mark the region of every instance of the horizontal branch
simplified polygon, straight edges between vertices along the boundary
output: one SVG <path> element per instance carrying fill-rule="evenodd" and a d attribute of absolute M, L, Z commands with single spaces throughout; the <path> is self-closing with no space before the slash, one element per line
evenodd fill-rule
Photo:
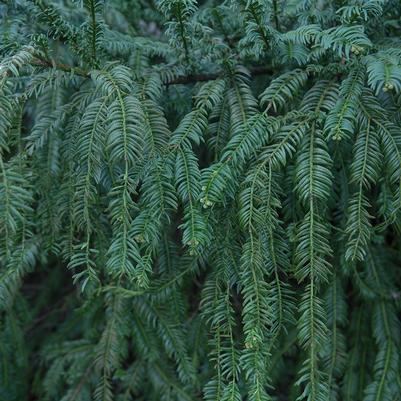
<path fill-rule="evenodd" d="M 222 72 L 217 73 L 209 74 L 201 74 L 182 76 L 176 78 L 169 81 L 165 83 L 166 85 L 189 84 L 198 82 L 202 82 L 209 81 L 217 79 L 222 76 Z M 273 72 L 272 67 L 255 67 L 249 70 L 252 76 L 265 75 Z"/>
<path fill-rule="evenodd" d="M 54 61 L 36 57 L 35 59 L 31 61 L 32 65 L 44 67 L 49 68 L 54 68 L 65 72 L 72 73 L 76 75 L 84 77 L 88 77 L 90 76 L 90 72 L 83 69 L 82 68 L 60 63 Z"/>
<path fill-rule="evenodd" d="M 36 58 L 30 63 L 33 65 L 49 68 L 54 68 L 66 72 L 72 73 L 79 76 L 86 77 L 90 77 L 90 71 L 85 70 L 81 68 L 61 63 L 56 62 L 52 60 L 48 60 L 40 58 Z M 208 73 L 200 74 L 194 74 L 182 76 L 177 77 L 171 80 L 163 83 L 169 86 L 169 85 L 190 84 L 198 82 L 204 82 L 208 81 L 215 80 L 222 76 L 222 72 L 207 74 Z M 251 76 L 255 76 L 268 74 L 273 72 L 271 67 L 258 66 L 250 69 Z"/>

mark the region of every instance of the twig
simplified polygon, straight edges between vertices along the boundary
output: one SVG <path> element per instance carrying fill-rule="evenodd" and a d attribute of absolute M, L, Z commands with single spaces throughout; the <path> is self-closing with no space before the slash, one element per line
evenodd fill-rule
<path fill-rule="evenodd" d="M 79 67 L 76 67 L 69 65 L 61 63 L 54 62 L 54 61 L 36 57 L 35 59 L 31 61 L 31 64 L 34 65 L 49 68 L 55 68 L 62 71 L 67 72 L 73 73 L 73 74 L 85 77 L 89 77 L 90 76 L 90 72 L 83 69 Z"/>
<path fill-rule="evenodd" d="M 217 79 L 222 76 L 222 71 L 217 73 L 209 74 L 202 74 L 182 76 L 176 78 L 172 80 L 165 83 L 166 85 L 189 84 L 197 82 L 211 81 Z M 255 67 L 249 70 L 252 76 L 264 75 L 272 72 L 272 67 Z"/>
<path fill-rule="evenodd" d="M 61 63 L 56 62 L 52 60 L 48 60 L 41 58 L 36 58 L 30 63 L 33 65 L 49 68 L 55 68 L 62 71 L 72 73 L 79 76 L 86 77 L 90 77 L 90 71 L 85 70 L 81 68 Z M 193 74 L 182 76 L 180 76 L 169 81 L 164 82 L 165 85 L 169 85 L 190 84 L 198 82 L 204 82 L 213 80 L 217 79 L 222 76 L 222 72 L 216 72 L 218 73 L 205 74 Z M 268 74 L 273 72 L 271 67 L 258 66 L 250 69 L 251 76 L 255 76 Z"/>

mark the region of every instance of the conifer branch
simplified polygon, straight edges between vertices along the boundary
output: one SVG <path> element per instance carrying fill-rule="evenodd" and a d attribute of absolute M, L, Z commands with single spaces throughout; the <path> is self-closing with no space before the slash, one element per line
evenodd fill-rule
<path fill-rule="evenodd" d="M 44 58 L 40 58 L 36 56 L 31 62 L 32 65 L 48 68 L 55 68 L 59 70 L 87 78 L 90 77 L 90 71 L 82 68 L 69 65 L 64 63 L 60 63 L 53 60 L 49 60 Z M 193 84 L 199 82 L 206 82 L 216 80 L 225 75 L 222 71 L 217 73 L 204 73 L 179 76 L 165 81 L 165 85 L 169 86 L 172 85 L 182 85 Z M 254 67 L 250 69 L 250 75 L 255 76 L 266 75 L 271 74 L 274 70 L 270 67 Z"/>
<path fill-rule="evenodd" d="M 398 400 L 401 389 L 400 283 L 401 179 L 401 77 L 400 8 L 388 6 L 398 1 L 312 1 L 246 0 L 198 3 L 194 0 L 120 1 L 88 0 L 76 1 L 30 0 L 26 2 L 9 2 L 1 8 L 0 85 L 0 389 L 2 399 L 86 400 L 209 401 L 286 401 L 377 401 Z M 58 304 L 54 314 L 41 313 Z"/>

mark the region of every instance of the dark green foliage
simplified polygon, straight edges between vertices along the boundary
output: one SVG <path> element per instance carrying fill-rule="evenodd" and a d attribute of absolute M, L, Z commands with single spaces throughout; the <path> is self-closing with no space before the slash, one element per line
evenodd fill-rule
<path fill-rule="evenodd" d="M 0 401 L 90 401 L 274 401 L 401 401 L 401 240 L 401 2 L 397 0 L 236 0 L 218 1 L 170 0 L 142 1 L 108 0 L 2 0 L 0 7 Z"/>

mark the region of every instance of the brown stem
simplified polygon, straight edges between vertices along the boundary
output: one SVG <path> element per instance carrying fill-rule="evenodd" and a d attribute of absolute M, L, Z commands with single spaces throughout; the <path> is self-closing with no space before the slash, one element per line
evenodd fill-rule
<path fill-rule="evenodd" d="M 31 61 L 32 66 L 33 65 L 40 66 L 50 68 L 55 68 L 59 70 L 67 72 L 71 72 L 77 75 L 85 77 L 89 77 L 90 76 L 90 72 L 83 69 L 79 67 L 76 67 L 69 65 L 61 63 L 54 62 L 54 61 L 41 58 L 38 58 L 38 57 Z"/>
<path fill-rule="evenodd" d="M 222 76 L 222 71 L 217 73 L 207 74 L 202 74 L 182 76 L 176 78 L 172 80 L 165 83 L 166 85 L 189 84 L 198 82 L 202 82 L 209 81 L 217 79 Z M 254 76 L 269 74 L 273 71 L 271 67 L 265 67 L 261 66 L 259 67 L 255 67 L 250 70 L 251 75 Z"/>
<path fill-rule="evenodd" d="M 90 71 L 85 70 L 79 67 L 76 67 L 69 65 L 36 57 L 30 64 L 50 68 L 55 68 L 62 71 L 74 73 L 76 75 L 84 77 L 90 77 Z M 210 81 L 217 79 L 222 76 L 222 72 L 221 72 L 207 74 L 207 73 L 202 74 L 188 75 L 178 77 L 164 83 L 166 85 L 191 84 L 193 83 Z M 263 75 L 267 74 L 272 73 L 271 67 L 258 66 L 260 67 L 255 67 L 250 70 L 251 75 L 254 76 Z"/>

